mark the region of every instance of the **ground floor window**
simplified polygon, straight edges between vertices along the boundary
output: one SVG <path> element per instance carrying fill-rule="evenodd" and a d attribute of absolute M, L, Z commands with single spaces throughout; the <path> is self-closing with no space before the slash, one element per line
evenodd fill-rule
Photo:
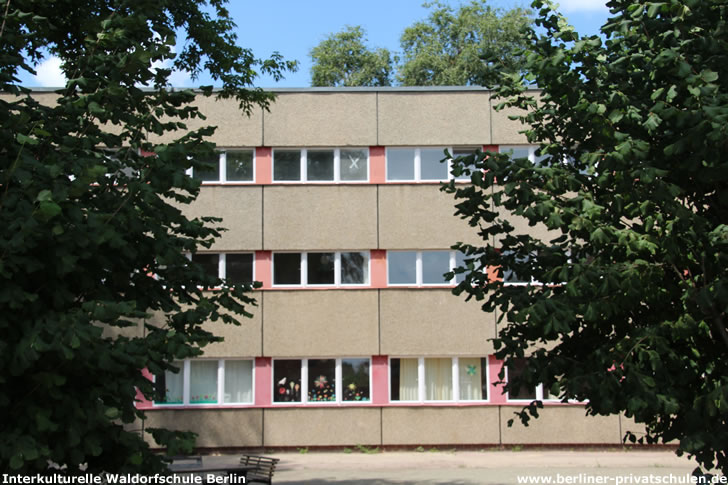
<path fill-rule="evenodd" d="M 273 403 L 342 403 L 365 402 L 370 401 L 370 358 L 328 358 L 326 359 L 274 359 L 273 364 Z"/>
<path fill-rule="evenodd" d="M 488 401 L 488 380 L 487 357 L 449 357 L 421 358 L 390 358 L 390 400 L 394 402 L 450 401 Z"/>
<path fill-rule="evenodd" d="M 173 364 L 179 371 L 169 370 L 154 376 L 156 392 L 154 405 L 196 405 L 219 404 L 253 404 L 253 361 L 249 359 L 223 360 L 195 359 L 175 362 Z"/>

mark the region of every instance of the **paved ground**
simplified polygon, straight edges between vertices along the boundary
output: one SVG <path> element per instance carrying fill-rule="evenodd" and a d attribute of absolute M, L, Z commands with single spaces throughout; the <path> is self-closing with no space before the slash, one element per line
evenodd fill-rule
<path fill-rule="evenodd" d="M 274 478 L 274 484 L 288 484 L 324 485 L 339 484 L 370 485 L 409 485 L 422 484 L 431 485 L 514 484 L 525 483 L 635 485 L 657 483 L 655 477 L 663 477 L 659 483 L 687 483 L 685 478 L 695 467 L 695 463 L 677 456 L 671 451 L 530 451 L 455 451 L 389 452 L 366 454 L 353 449 L 351 453 L 335 452 L 282 453 L 270 455 L 281 459 Z M 205 462 L 236 462 L 237 456 L 205 456 Z"/>

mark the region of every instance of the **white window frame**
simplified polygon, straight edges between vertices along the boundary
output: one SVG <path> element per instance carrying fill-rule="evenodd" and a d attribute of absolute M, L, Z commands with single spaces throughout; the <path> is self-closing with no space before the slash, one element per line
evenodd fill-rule
<path fill-rule="evenodd" d="M 201 181 L 201 185 L 218 185 L 222 184 L 237 185 L 248 185 L 255 184 L 256 176 L 256 150 L 253 148 L 224 148 L 226 149 L 215 150 L 219 153 L 218 164 L 218 179 L 209 181 Z M 252 151 L 253 159 L 253 164 L 252 168 L 253 176 L 252 180 L 244 181 L 240 181 L 236 180 L 230 181 L 227 180 L 227 152 Z M 194 176 L 194 171 L 191 166 L 186 172 L 188 176 Z"/>
<path fill-rule="evenodd" d="M 225 281 L 226 277 L 226 255 L 231 254 L 248 254 L 252 256 L 252 274 L 251 285 L 255 280 L 256 262 L 255 253 L 250 251 L 231 251 L 227 252 L 199 252 L 195 254 L 204 255 L 211 255 L 218 254 L 218 276 L 221 280 Z M 192 260 L 192 253 L 187 253 L 186 255 L 189 260 Z"/>
<path fill-rule="evenodd" d="M 334 287 L 338 288 L 359 287 L 366 287 L 370 286 L 371 278 L 371 252 L 362 250 L 331 251 L 325 250 L 317 251 L 274 251 L 271 260 L 272 279 L 272 287 L 313 288 L 317 288 L 321 287 L 330 288 Z M 308 257 L 309 253 L 333 253 L 335 258 L 334 263 L 334 283 L 314 284 L 308 283 Z M 274 282 L 275 272 L 275 254 L 300 254 L 301 259 L 300 272 L 300 284 L 278 284 Z M 341 257 L 342 253 L 361 253 L 365 254 L 366 260 L 365 264 L 367 272 L 367 277 L 365 283 L 341 283 Z"/>
<path fill-rule="evenodd" d="M 370 179 L 370 151 L 368 147 L 353 147 L 337 148 L 325 147 L 307 148 L 281 147 L 272 151 L 272 163 L 271 168 L 272 172 L 271 177 L 273 183 L 288 184 L 298 184 L 302 183 L 319 184 L 361 184 L 368 183 Z M 317 151 L 333 150 L 334 155 L 333 167 L 334 171 L 332 180 L 308 180 L 307 163 L 308 150 Z M 341 150 L 362 150 L 366 152 L 366 178 L 358 180 L 341 180 Z M 275 179 L 275 154 L 276 150 L 285 150 L 287 151 L 300 150 L 300 178 L 297 180 L 279 180 Z"/>
<path fill-rule="evenodd" d="M 452 158 L 449 158 L 447 164 L 447 178 L 439 179 L 423 179 L 421 173 L 421 152 L 423 149 L 430 150 L 438 150 L 443 152 L 446 150 L 452 155 L 454 151 L 465 151 L 470 149 L 469 145 L 462 147 L 458 146 L 428 146 L 418 147 L 392 146 L 385 149 L 386 156 L 385 171 L 386 182 L 397 183 L 416 182 L 435 183 L 453 180 L 460 182 L 469 182 L 471 178 L 455 178 L 452 174 Z M 389 179 L 389 149 L 414 149 L 414 179 Z M 473 147 L 474 152 L 479 147 Z"/>
<path fill-rule="evenodd" d="M 490 402 L 491 394 L 490 369 L 490 361 L 486 355 L 480 356 L 425 356 L 418 357 L 408 356 L 390 356 L 388 359 L 388 402 L 397 404 L 401 403 L 405 404 L 410 403 L 427 404 L 436 403 L 486 403 Z M 460 399 L 459 376 L 459 357 L 466 358 L 477 358 L 486 360 L 486 378 L 488 393 L 487 399 L 481 400 L 468 400 Z M 426 400 L 426 385 L 425 360 L 430 358 L 447 358 L 451 359 L 452 371 L 452 400 Z M 391 373 L 392 368 L 391 363 L 391 359 L 416 359 L 418 360 L 418 400 L 392 400 Z"/>
<path fill-rule="evenodd" d="M 443 283 L 423 283 L 423 268 L 422 257 L 423 253 L 434 252 L 449 252 L 449 271 L 452 272 L 457 267 L 456 258 L 457 251 L 451 250 L 393 250 L 391 251 L 387 251 L 386 265 L 387 277 L 387 285 L 395 287 L 411 287 L 415 286 L 420 287 L 435 287 L 457 285 L 456 279 L 458 275 L 455 275 L 451 280 L 447 281 L 443 279 Z M 390 253 L 402 253 L 405 252 L 416 252 L 416 279 L 415 283 L 391 283 L 389 280 L 390 274 L 389 269 L 390 259 L 389 257 Z"/>
<path fill-rule="evenodd" d="M 279 358 L 273 358 L 271 366 L 271 404 L 275 406 L 291 406 L 308 405 L 333 406 L 370 405 L 372 402 L 373 383 L 372 376 L 372 365 L 370 356 L 348 356 L 344 357 L 326 357 L 304 358 L 293 357 Z M 335 360 L 335 385 L 334 390 L 336 397 L 336 401 L 309 401 L 308 398 L 308 360 Z M 347 401 L 343 400 L 342 366 L 342 360 L 347 360 L 349 359 L 365 359 L 369 361 L 369 399 L 366 401 Z M 276 387 L 275 376 L 275 362 L 278 360 L 299 360 L 301 363 L 301 400 L 292 402 L 275 402 L 275 396 Z"/>
<path fill-rule="evenodd" d="M 255 360 L 251 358 L 208 359 L 184 359 L 180 372 L 183 378 L 183 403 L 160 403 L 152 401 L 154 407 L 200 407 L 242 406 L 251 406 L 255 404 Z M 190 376 L 191 362 L 194 361 L 212 361 L 218 363 L 217 372 L 217 389 L 218 403 L 190 403 Z M 247 361 L 251 362 L 251 401 L 238 403 L 225 403 L 224 398 L 225 366 L 225 361 Z M 152 381 L 156 383 L 156 374 Z"/>

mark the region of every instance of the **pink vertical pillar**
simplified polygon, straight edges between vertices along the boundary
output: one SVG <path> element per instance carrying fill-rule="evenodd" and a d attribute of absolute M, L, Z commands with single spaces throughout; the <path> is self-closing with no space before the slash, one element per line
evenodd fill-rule
<path fill-rule="evenodd" d="M 255 406 L 270 406 L 272 402 L 271 388 L 272 390 L 272 358 L 268 357 L 255 357 Z"/>
<path fill-rule="evenodd" d="M 152 401 L 147 400 L 144 396 L 139 389 L 136 389 L 136 397 L 135 395 L 136 407 L 139 409 L 149 409 L 153 407 Z M 153 376 L 146 367 L 141 372 L 144 377 L 153 382 Z"/>
<path fill-rule="evenodd" d="M 488 363 L 490 386 L 490 403 L 501 404 L 506 403 L 506 396 L 503 392 L 503 385 L 495 385 L 499 380 L 498 374 L 503 366 L 504 362 L 498 359 L 493 355 L 489 355 L 488 358 Z"/>
<path fill-rule="evenodd" d="M 387 285 L 386 250 L 373 250 L 370 252 L 371 262 L 371 284 L 373 288 L 385 288 Z"/>
<path fill-rule="evenodd" d="M 255 152 L 256 158 L 255 162 L 256 166 L 256 170 L 255 179 L 257 184 L 263 185 L 272 183 L 272 149 L 269 147 L 257 147 Z"/>
<path fill-rule="evenodd" d="M 262 289 L 268 289 L 272 287 L 272 255 L 271 251 L 255 251 L 255 271 L 254 280 L 262 283 Z"/>
<path fill-rule="evenodd" d="M 372 146 L 369 148 L 370 162 L 370 183 L 375 184 L 382 184 L 386 182 L 386 162 L 385 147 L 379 146 Z"/>
<path fill-rule="evenodd" d="M 372 386 L 372 403 L 380 405 L 387 404 L 389 401 L 389 386 L 388 363 L 388 356 L 373 356 L 371 360 Z"/>

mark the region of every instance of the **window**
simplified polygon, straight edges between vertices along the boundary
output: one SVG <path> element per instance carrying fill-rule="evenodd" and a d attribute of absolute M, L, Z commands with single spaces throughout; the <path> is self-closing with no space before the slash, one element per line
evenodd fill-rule
<path fill-rule="evenodd" d="M 510 268 L 503 268 L 503 283 L 506 285 L 517 285 L 540 284 L 535 278 L 527 276 L 528 274 L 533 272 L 533 265 L 532 265 L 534 256 L 529 256 L 525 257 L 514 257 L 514 267 Z M 509 256 L 514 253 L 510 251 L 504 251 L 503 256 Z M 518 270 L 522 268 L 522 272 Z"/>
<path fill-rule="evenodd" d="M 460 252 L 452 251 L 388 251 L 387 255 L 388 275 L 388 285 L 415 285 L 419 286 L 436 285 L 445 285 L 454 284 L 462 280 L 462 274 L 451 280 L 445 279 L 444 274 L 453 270 L 457 265 L 462 264 L 463 257 Z"/>
<path fill-rule="evenodd" d="M 544 160 L 546 156 L 536 154 L 539 148 L 537 145 L 517 145 L 515 146 L 499 146 L 499 153 L 506 153 L 510 155 L 512 159 L 523 158 L 527 158 L 533 163 L 537 165 Z"/>
<path fill-rule="evenodd" d="M 466 357 L 444 358 L 390 358 L 390 401 L 397 402 L 454 401 L 486 401 L 488 397 L 488 376 L 487 357 Z"/>
<path fill-rule="evenodd" d="M 538 384 L 537 386 L 530 388 L 523 385 L 516 390 L 508 392 L 508 400 L 514 401 L 550 400 L 558 400 L 558 396 L 554 396 L 549 393 L 550 389 L 544 390 L 543 384 Z M 522 375 L 526 368 L 527 364 L 527 359 L 511 359 L 507 368 L 507 380 Z"/>
<path fill-rule="evenodd" d="M 217 277 L 230 284 L 237 284 L 252 283 L 254 279 L 254 255 L 251 253 L 196 253 L 191 255 L 191 260 L 196 263 L 201 265 L 206 273 L 214 277 Z"/>
<path fill-rule="evenodd" d="M 426 148 L 386 148 L 386 177 L 388 181 L 445 181 L 452 177 L 450 173 L 452 165 L 450 161 L 442 162 L 446 157 L 445 150 L 449 151 L 454 156 L 468 155 L 477 149 L 443 147 L 430 147 Z M 458 177 L 457 180 L 467 181 L 470 177 Z"/>
<path fill-rule="evenodd" d="M 329 358 L 325 359 L 277 359 L 273 361 L 273 403 L 330 403 L 335 404 L 361 402 L 368 402 L 370 398 L 370 362 L 368 358 Z"/>
<path fill-rule="evenodd" d="M 273 182 L 363 182 L 368 180 L 368 148 L 336 148 L 332 149 L 275 149 L 273 155 Z"/>
<path fill-rule="evenodd" d="M 369 281 L 369 252 L 317 252 L 273 253 L 273 284 L 277 286 L 346 286 L 367 285 Z"/>
<path fill-rule="evenodd" d="M 191 175 L 204 183 L 237 183 L 254 182 L 254 177 L 255 157 L 253 149 L 238 149 L 219 152 L 213 155 L 207 161 L 210 165 L 203 168 L 199 167 L 192 170 Z"/>
<path fill-rule="evenodd" d="M 180 369 L 178 373 L 167 371 L 155 376 L 156 397 L 154 401 L 154 405 L 200 405 L 223 404 L 253 404 L 253 360 L 211 360 L 199 359 L 175 362 L 174 366 Z"/>

